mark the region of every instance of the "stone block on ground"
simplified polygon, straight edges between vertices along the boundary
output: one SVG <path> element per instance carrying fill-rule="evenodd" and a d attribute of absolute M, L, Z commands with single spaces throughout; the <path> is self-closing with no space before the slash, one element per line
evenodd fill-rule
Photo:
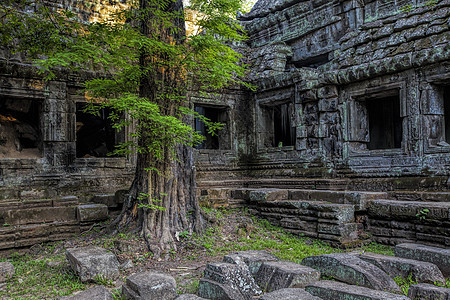
<path fill-rule="evenodd" d="M 411 275 L 413 279 L 420 283 L 433 283 L 438 282 L 442 284 L 445 284 L 445 279 L 438 267 L 434 264 L 427 262 L 420 261 L 384 255 L 372 253 L 364 253 L 357 256 L 361 259 L 373 264 L 381 269 L 393 278 L 398 277 L 407 278 Z"/>
<path fill-rule="evenodd" d="M 408 297 L 413 300 L 446 300 L 450 299 L 450 289 L 436 286 L 431 284 L 421 283 L 422 284 L 411 285 L 408 291 Z"/>
<path fill-rule="evenodd" d="M 255 276 L 255 280 L 262 289 L 269 292 L 286 288 L 301 288 L 312 282 L 316 281 L 320 279 L 320 272 L 312 268 L 301 265 L 293 262 L 285 261 L 280 261 L 276 262 L 264 262 Z"/>
<path fill-rule="evenodd" d="M 297 288 L 284 288 L 286 289 L 282 289 L 271 292 L 262 296 L 259 300 L 319 300 L 322 299 L 315 296 L 314 296 L 307 292 L 303 289 Z"/>
<path fill-rule="evenodd" d="M 6 282 L 8 280 L 15 274 L 15 269 L 13 265 L 9 262 L 0 262 L 0 283 Z"/>
<path fill-rule="evenodd" d="M 61 299 L 59 300 L 112 300 L 114 299 L 110 291 L 104 287 L 102 286 L 96 286 L 74 295 L 67 296 L 59 298 Z"/>
<path fill-rule="evenodd" d="M 250 298 L 254 296 L 262 294 L 261 290 L 256 283 L 251 274 L 247 266 L 243 261 L 239 262 L 239 260 L 236 264 L 232 263 L 212 263 L 207 265 L 204 274 L 204 279 L 211 280 L 221 284 L 229 286 L 233 290 L 240 294 L 245 298 Z M 199 296 L 206 298 L 209 298 L 204 295 L 199 293 Z"/>
<path fill-rule="evenodd" d="M 302 260 L 302 264 L 318 270 L 324 275 L 329 276 L 346 283 L 383 291 L 401 293 L 401 290 L 394 280 L 379 268 L 374 265 L 364 261 L 357 257 L 346 253 L 336 253 L 330 254 L 307 257 Z"/>
<path fill-rule="evenodd" d="M 207 299 L 234 300 L 246 300 L 243 295 L 236 290 L 232 289 L 229 285 L 219 283 L 215 281 L 203 278 L 199 281 L 199 289 L 198 294 L 199 296 Z"/>
<path fill-rule="evenodd" d="M 119 263 L 115 255 L 100 247 L 94 246 L 89 246 L 87 247 L 66 249 L 66 257 L 71 267 L 77 274 L 83 282 L 90 281 L 94 281 L 98 277 L 102 277 L 113 280 L 119 276 Z"/>
<path fill-rule="evenodd" d="M 248 267 L 252 275 L 257 273 L 262 263 L 270 261 L 278 261 L 279 258 L 272 254 L 264 250 L 250 250 L 246 251 L 240 251 L 233 253 L 229 255 L 225 255 L 223 261 L 229 263 L 235 263 L 237 257 L 241 258 L 245 263 Z"/>
<path fill-rule="evenodd" d="M 176 288 L 176 281 L 172 276 L 161 273 L 148 271 L 150 272 L 144 272 L 131 275 L 126 280 L 126 284 L 122 286 L 122 293 L 126 299 L 135 300 L 172 300 L 177 297 Z"/>
<path fill-rule="evenodd" d="M 405 258 L 423 261 L 432 263 L 438 266 L 441 271 L 445 277 L 450 277 L 450 249 L 445 249 L 443 248 L 433 247 L 419 244 L 407 243 L 396 245 L 395 250 L 395 256 Z"/>
<path fill-rule="evenodd" d="M 337 300 L 341 299 L 350 300 L 409 300 L 409 298 L 405 296 L 391 293 L 383 291 L 374 290 L 369 288 L 353 285 L 349 285 L 341 282 L 336 281 L 332 281 L 322 280 L 324 281 L 319 281 L 309 284 L 305 289 L 307 292 L 313 295 L 325 300 Z"/>
<path fill-rule="evenodd" d="M 207 300 L 204 298 L 202 298 L 194 294 L 183 294 L 174 299 L 177 300 Z"/>
<path fill-rule="evenodd" d="M 108 207 L 104 204 L 88 204 L 84 205 L 81 205 L 77 207 L 77 217 L 80 222 L 99 221 L 104 220 L 108 218 Z"/>

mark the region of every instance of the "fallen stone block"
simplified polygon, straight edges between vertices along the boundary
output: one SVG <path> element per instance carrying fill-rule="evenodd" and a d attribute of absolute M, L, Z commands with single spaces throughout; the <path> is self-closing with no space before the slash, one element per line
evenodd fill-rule
<path fill-rule="evenodd" d="M 421 283 L 422 284 L 411 285 L 408 291 L 408 297 L 413 300 L 446 300 L 450 299 L 450 289 L 436 286 L 431 284 L 427 284 Z"/>
<path fill-rule="evenodd" d="M 276 262 L 264 262 L 255 276 L 255 280 L 262 289 L 269 292 L 286 288 L 301 288 L 312 282 L 316 281 L 320 279 L 320 272 L 312 268 L 301 265 L 293 262 L 285 261 L 280 261 Z"/>
<path fill-rule="evenodd" d="M 232 300 L 248 300 L 236 290 L 232 289 L 229 285 L 219 283 L 208 279 L 202 278 L 199 283 L 199 287 L 198 296 L 208 299 Z"/>
<path fill-rule="evenodd" d="M 223 261 L 229 263 L 235 263 L 237 257 L 241 258 L 245 263 L 248 267 L 252 275 L 257 273 L 262 263 L 270 261 L 278 261 L 279 258 L 272 254 L 264 250 L 249 250 L 247 251 L 239 251 L 229 255 L 225 255 Z"/>
<path fill-rule="evenodd" d="M 66 249 L 66 257 L 71 267 L 77 274 L 83 282 L 90 281 L 95 281 L 97 277 L 102 277 L 113 280 L 119 276 L 119 263 L 115 255 L 106 251 L 106 249 L 94 246 L 87 247 Z"/>
<path fill-rule="evenodd" d="M 226 285 L 237 293 L 242 294 L 244 298 L 248 298 L 262 294 L 261 290 L 256 283 L 251 274 L 247 266 L 243 262 L 235 264 L 227 263 L 212 263 L 207 265 L 204 274 L 204 279 L 211 280 L 221 284 Z M 203 297 L 208 298 L 203 295 L 199 293 L 199 296 Z"/>
<path fill-rule="evenodd" d="M 351 300 L 409 300 L 409 298 L 405 296 L 391 293 L 383 291 L 374 290 L 369 288 L 353 285 L 349 285 L 341 282 L 333 281 L 328 281 L 324 280 L 322 281 L 318 281 L 310 284 L 304 289 L 310 294 L 318 297 L 325 300 L 336 300 L 340 299 Z"/>
<path fill-rule="evenodd" d="M 302 260 L 302 265 L 305 265 L 320 271 L 322 275 L 329 276 L 346 283 L 378 290 L 401 293 L 401 290 L 392 278 L 391 278 L 379 268 L 372 264 L 362 260 L 355 256 L 344 253 L 333 253 L 335 254 L 330 254 L 308 257 Z"/>
<path fill-rule="evenodd" d="M 192 294 L 183 294 L 174 299 L 177 300 L 207 300 L 204 298 L 202 298 L 196 295 Z"/>
<path fill-rule="evenodd" d="M 85 205 L 81 205 L 77 207 L 77 217 L 80 222 L 97 221 L 99 221 L 104 220 L 108 218 L 108 208 L 106 205 L 102 204 L 89 204 Z"/>
<path fill-rule="evenodd" d="M 286 289 L 282 289 L 271 292 L 262 296 L 259 300 L 319 300 L 322 299 L 315 296 L 314 296 L 307 292 L 303 289 L 297 288 L 284 288 Z"/>
<path fill-rule="evenodd" d="M 84 291 L 77 294 L 63 297 L 59 298 L 61 300 L 88 300 L 86 299 L 93 300 L 112 300 L 114 299 L 111 293 L 105 287 L 101 286 L 96 286 Z"/>
<path fill-rule="evenodd" d="M 0 262 L 0 283 L 6 282 L 8 280 L 15 274 L 15 269 L 13 265 L 9 262 Z"/>
<path fill-rule="evenodd" d="M 172 300 L 177 297 L 176 288 L 176 281 L 172 276 L 161 273 L 149 271 L 135 274 L 127 277 L 126 284 L 122 286 L 122 291 L 124 298 L 132 300 L 159 300 L 163 299 L 168 300 Z"/>
<path fill-rule="evenodd" d="M 385 272 L 393 278 L 398 277 L 407 278 L 411 275 L 413 279 L 420 283 L 433 283 L 438 282 L 442 284 L 445 284 L 445 279 L 438 267 L 434 264 L 415 260 L 371 253 L 364 253 L 357 256 L 361 259 L 373 264 Z"/>
<path fill-rule="evenodd" d="M 402 244 L 398 244 L 395 248 L 395 256 L 405 258 L 423 261 L 432 263 L 438 266 L 441 271 L 445 277 L 450 277 L 450 249 L 447 249 L 417 244 L 407 243 Z"/>

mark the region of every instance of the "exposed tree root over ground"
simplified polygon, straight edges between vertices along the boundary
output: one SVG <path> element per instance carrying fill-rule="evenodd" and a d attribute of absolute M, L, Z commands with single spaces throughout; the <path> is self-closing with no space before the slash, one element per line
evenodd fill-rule
<path fill-rule="evenodd" d="M 148 251 L 142 238 L 132 233 L 118 233 L 110 236 L 100 229 L 106 226 L 99 226 L 82 235 L 65 241 L 42 245 L 33 246 L 26 254 L 16 254 L 7 260 L 13 263 L 16 269 L 16 275 L 4 285 L 0 284 L 0 299 L 56 299 L 60 296 L 72 294 L 77 291 L 101 284 L 105 285 L 118 294 L 120 288 L 127 276 L 133 273 L 149 270 L 159 270 L 170 274 L 177 279 L 179 293 L 195 293 L 198 287 L 198 282 L 207 263 L 221 261 L 223 255 L 234 251 L 254 249 L 263 249 L 273 253 L 282 259 L 297 262 L 308 256 L 343 251 L 311 239 L 295 237 L 278 228 L 270 225 L 267 221 L 252 217 L 244 210 L 205 210 L 209 220 L 214 221 L 202 235 L 191 235 L 187 232 L 180 232 L 174 246 L 168 251 L 158 259 L 154 259 Z M 133 263 L 133 267 L 121 271 L 121 277 L 115 282 L 100 279 L 98 283 L 82 284 L 70 269 L 65 259 L 65 248 L 88 246 L 86 245 L 98 245 L 116 253 L 121 264 L 130 259 Z M 358 250 L 394 255 L 392 248 L 375 244 L 371 244 Z"/>

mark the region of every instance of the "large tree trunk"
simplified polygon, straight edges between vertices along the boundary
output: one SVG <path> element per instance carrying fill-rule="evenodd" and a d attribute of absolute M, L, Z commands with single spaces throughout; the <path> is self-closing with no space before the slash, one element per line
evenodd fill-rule
<path fill-rule="evenodd" d="M 182 231 L 198 231 L 201 227 L 201 221 L 200 211 L 196 197 L 195 171 L 192 147 L 178 145 L 173 157 L 173 151 L 167 147 L 163 149 L 163 159 L 157 160 L 152 153 L 138 153 L 135 177 L 131 187 L 128 200 L 124 206 L 122 221 L 136 219 L 149 248 L 155 256 L 159 256 L 168 250 L 176 248 L 174 241 L 176 234 Z M 168 97 L 157 97 L 159 93 L 164 93 L 163 87 L 174 87 L 182 93 L 184 83 L 178 71 L 162 67 L 141 80 L 140 89 L 140 97 L 146 98 L 158 104 L 163 115 L 176 115 L 182 102 L 173 100 Z M 164 42 L 173 44 L 182 43 L 185 36 L 185 24 L 182 18 L 172 20 L 180 30 L 175 32 L 163 27 L 155 28 L 151 12 L 147 20 L 143 21 L 141 27 L 142 33 L 146 35 L 157 33 Z M 182 0 L 166 0 L 168 6 L 160 9 L 168 12 L 183 11 Z M 160 56 L 156 57 L 142 52 L 140 63 L 143 68 L 165 58 Z M 138 144 L 143 146 L 155 139 L 151 132 L 141 133 Z M 154 9 L 147 0 L 140 0 L 141 10 Z M 157 170 L 147 170 L 151 167 Z M 148 120 L 140 122 L 152 122 Z"/>

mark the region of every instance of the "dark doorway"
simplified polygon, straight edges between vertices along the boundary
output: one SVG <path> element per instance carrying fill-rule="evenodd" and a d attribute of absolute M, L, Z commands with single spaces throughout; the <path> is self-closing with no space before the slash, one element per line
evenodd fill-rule
<path fill-rule="evenodd" d="M 11 158 L 31 158 L 40 157 L 42 145 L 42 137 L 40 127 L 40 122 L 42 111 L 42 105 L 40 101 L 23 99 L 9 98 L 5 99 L 0 99 L 0 157 Z"/>
<path fill-rule="evenodd" d="M 110 113 L 110 109 L 104 108 L 99 109 L 96 115 L 84 111 L 87 104 L 85 103 L 77 103 L 76 106 L 77 111 L 76 112 L 77 138 L 76 143 L 77 153 L 77 157 L 106 157 L 113 151 L 116 144 L 116 132 L 112 126 L 112 124 L 108 117 Z"/>
<path fill-rule="evenodd" d="M 369 119 L 369 128 L 370 140 L 368 144 L 368 150 L 401 148 L 402 136 L 402 120 L 400 116 L 400 100 L 398 96 L 389 97 L 367 100 L 367 107 Z"/>
<path fill-rule="evenodd" d="M 273 106 L 273 111 L 274 133 L 274 139 L 273 146 L 276 147 L 281 146 L 291 146 L 295 145 L 296 134 L 294 125 L 292 121 L 293 117 L 293 105 L 289 103 L 284 103 L 284 104 Z"/>
<path fill-rule="evenodd" d="M 444 90 L 444 111 L 445 129 L 445 141 L 450 144 L 450 86 L 446 86 Z"/>
<path fill-rule="evenodd" d="M 197 149 L 208 149 L 225 150 L 230 148 L 230 143 L 229 138 L 227 117 L 228 113 L 226 108 L 218 107 L 211 107 L 207 106 L 195 105 L 195 111 L 199 114 L 204 116 L 209 119 L 213 122 L 217 123 L 217 122 L 225 124 L 223 128 L 214 134 L 208 133 L 206 126 L 202 121 L 196 118 L 195 121 L 195 130 L 201 133 L 205 137 L 204 141 L 196 146 Z"/>

